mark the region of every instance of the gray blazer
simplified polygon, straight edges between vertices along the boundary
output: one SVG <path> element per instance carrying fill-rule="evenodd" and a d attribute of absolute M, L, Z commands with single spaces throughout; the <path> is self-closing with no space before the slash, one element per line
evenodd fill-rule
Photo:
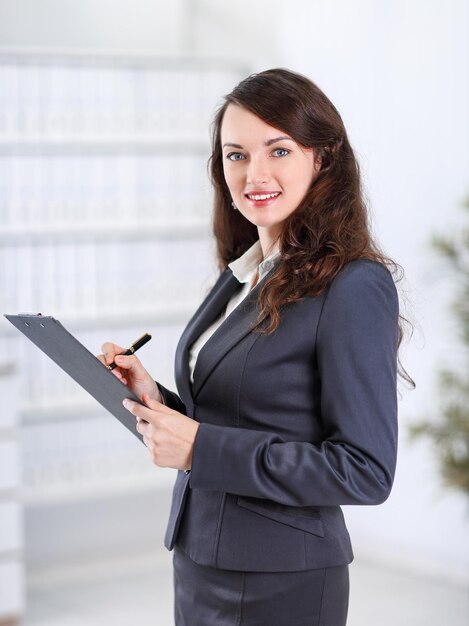
<path fill-rule="evenodd" d="M 164 545 L 170 550 L 176 543 L 197 563 L 218 568 L 251 571 L 292 571 L 347 564 L 354 558 L 340 505 L 380 504 L 389 496 L 394 476 L 397 442 L 396 368 L 398 335 L 398 296 L 389 270 L 372 261 L 361 260 L 348 263 L 321 297 L 308 297 L 283 309 L 279 328 L 268 336 L 250 329 L 257 316 L 256 300 L 262 280 L 220 326 L 200 351 L 191 386 L 188 363 L 190 345 L 217 317 L 240 284 L 229 269 L 224 271 L 185 329 L 176 352 L 175 373 L 179 396 L 159 385 L 167 404 L 201 422 L 194 447 L 191 473 L 178 472 Z"/>

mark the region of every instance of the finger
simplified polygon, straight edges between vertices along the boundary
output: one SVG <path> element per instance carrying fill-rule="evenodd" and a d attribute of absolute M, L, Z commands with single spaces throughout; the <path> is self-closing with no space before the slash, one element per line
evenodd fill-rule
<path fill-rule="evenodd" d="M 131 413 L 135 416 L 146 422 L 150 423 L 155 420 L 154 409 L 151 409 L 127 398 L 123 400 L 123 406 Z"/>
<path fill-rule="evenodd" d="M 112 370 L 112 372 L 120 381 L 121 382 L 126 385 L 128 384 L 127 380 L 122 373 L 118 368 L 116 368 Z"/>
<path fill-rule="evenodd" d="M 108 354 L 108 356 L 101 354 L 96 357 L 101 363 L 107 367 L 108 367 L 109 364 L 113 362 L 113 357 Z M 116 368 L 112 370 L 112 373 L 121 379 L 122 375 Z"/>
<path fill-rule="evenodd" d="M 138 432 L 143 436 L 145 433 L 144 429 L 144 425 L 147 424 L 141 418 L 137 418 L 136 427 L 137 432 Z"/>
<path fill-rule="evenodd" d="M 105 342 L 101 347 L 102 352 L 105 359 L 105 364 L 109 365 L 113 362 L 116 354 L 121 354 L 125 352 L 125 348 L 113 343 L 109 342 Z"/>
<path fill-rule="evenodd" d="M 137 418 L 136 430 L 142 437 L 144 444 L 150 449 L 152 449 L 154 442 L 153 434 L 154 434 L 153 430 L 153 426 L 149 423 L 141 419 Z"/>
<path fill-rule="evenodd" d="M 143 401 L 148 408 L 155 410 L 163 410 L 168 408 L 166 405 L 159 401 L 155 399 L 150 397 L 147 393 L 143 393 L 142 398 Z"/>
<path fill-rule="evenodd" d="M 152 440 L 147 438 L 148 437 L 143 437 L 143 442 L 146 447 L 147 447 L 151 452 L 153 448 L 153 444 Z"/>
<path fill-rule="evenodd" d="M 127 381 L 119 370 L 118 368 L 113 368 L 112 372 L 123 384 L 127 385 Z M 101 354 L 96 357 L 104 366 L 108 367 L 108 366 L 112 360 L 109 362 L 106 361 L 106 357 L 105 356 Z"/>
<path fill-rule="evenodd" d="M 117 344 L 110 342 L 105 342 L 101 347 L 103 354 L 110 352 L 117 354 L 121 353 L 125 351 L 125 348 L 122 347 Z"/>
<path fill-rule="evenodd" d="M 121 369 L 132 370 L 135 374 L 142 373 L 145 371 L 143 366 L 139 359 L 134 355 L 127 356 L 123 355 L 116 355 L 114 359 L 115 362 Z"/>

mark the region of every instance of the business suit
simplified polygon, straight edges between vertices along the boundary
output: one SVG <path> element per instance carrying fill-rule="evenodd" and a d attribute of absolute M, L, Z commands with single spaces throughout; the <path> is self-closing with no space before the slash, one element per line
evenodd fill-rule
<path fill-rule="evenodd" d="M 189 346 L 219 314 L 240 285 L 227 268 L 188 324 L 176 351 L 177 395 L 160 386 L 165 403 L 201 422 L 194 446 L 191 473 L 178 473 L 165 543 L 169 550 L 176 544 L 200 566 L 247 572 L 290 572 L 347 565 L 354 558 L 340 504 L 379 504 L 387 498 L 394 479 L 397 438 L 396 368 L 398 301 L 392 277 L 384 267 L 372 261 L 360 260 L 347 264 L 324 294 L 283 307 L 280 326 L 273 334 L 265 335 L 250 329 L 257 316 L 256 300 L 263 280 L 219 327 L 200 352 L 191 387 L 188 368 Z"/>

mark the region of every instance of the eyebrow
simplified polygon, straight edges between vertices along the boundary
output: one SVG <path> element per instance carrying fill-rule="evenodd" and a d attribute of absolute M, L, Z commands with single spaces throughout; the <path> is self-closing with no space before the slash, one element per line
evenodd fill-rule
<path fill-rule="evenodd" d="M 294 141 L 291 137 L 285 136 L 278 136 L 280 137 L 273 138 L 265 142 L 265 146 L 269 146 L 277 142 L 286 140 L 289 141 Z M 227 147 L 233 147 L 238 149 L 242 149 L 244 148 L 240 145 L 235 143 L 224 143 L 222 148 Z"/>

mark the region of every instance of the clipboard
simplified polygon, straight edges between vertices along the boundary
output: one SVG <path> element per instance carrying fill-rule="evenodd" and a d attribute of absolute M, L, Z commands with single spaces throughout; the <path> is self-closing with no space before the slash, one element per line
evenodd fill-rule
<path fill-rule="evenodd" d="M 115 417 L 143 443 L 143 437 L 136 431 L 136 418 L 122 406 L 122 402 L 125 398 L 129 398 L 137 402 L 142 403 L 121 381 L 82 344 L 55 318 L 38 314 L 24 314 L 10 315 L 6 314 L 3 316 L 58 365 L 73 379 Z"/>

